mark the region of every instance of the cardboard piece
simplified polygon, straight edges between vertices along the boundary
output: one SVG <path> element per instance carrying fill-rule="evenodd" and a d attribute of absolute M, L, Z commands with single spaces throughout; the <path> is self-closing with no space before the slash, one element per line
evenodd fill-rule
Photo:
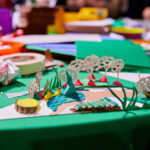
<path fill-rule="evenodd" d="M 46 50 L 45 53 L 45 67 L 48 68 L 46 67 L 51 67 L 56 65 L 53 60 L 53 58 L 50 50 Z"/>
<path fill-rule="evenodd" d="M 42 116 L 55 115 L 70 114 L 75 113 L 71 111 L 70 108 L 79 103 L 81 102 L 77 102 L 67 103 L 63 104 L 58 107 L 57 111 L 53 112 L 50 108 L 47 107 L 47 105 L 46 101 L 41 100 L 39 104 L 40 104 L 40 110 L 35 114 L 23 114 L 16 112 L 15 108 L 15 104 L 13 104 L 9 106 L 5 107 L 1 109 L 0 110 L 0 120 L 13 119 L 20 118 L 37 117 Z M 85 101 L 94 101 L 107 96 L 108 97 L 112 97 L 112 95 L 108 89 L 95 89 L 95 91 L 83 91 L 83 92 L 85 96 Z M 118 88 L 113 90 L 121 97 L 123 97 L 123 95 L 122 90 L 121 92 Z M 127 90 L 127 96 L 131 97 L 130 96 L 132 95 L 132 91 Z M 118 102 L 114 98 L 113 101 Z"/>

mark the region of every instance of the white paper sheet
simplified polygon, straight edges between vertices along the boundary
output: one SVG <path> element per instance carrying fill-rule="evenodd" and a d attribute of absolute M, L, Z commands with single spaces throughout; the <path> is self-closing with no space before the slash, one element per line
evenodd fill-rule
<path fill-rule="evenodd" d="M 138 73 L 130 73 L 122 72 L 119 74 L 119 78 L 122 79 L 129 81 L 136 82 L 139 80 Z M 109 72 L 106 74 L 113 77 L 117 77 L 117 74 L 115 73 Z M 145 77 L 150 76 L 150 74 L 142 74 L 144 73 L 140 74 L 141 78 Z M 100 73 L 104 74 L 106 73 L 102 72 Z"/>
<path fill-rule="evenodd" d="M 101 42 L 101 38 L 100 35 L 96 34 L 89 34 L 83 35 L 73 34 L 69 35 L 71 34 L 64 34 L 60 35 L 26 35 L 14 38 L 13 41 L 16 41 L 21 42 L 25 44 L 32 44 L 47 43 L 62 43 L 67 42 L 82 41 L 92 41 Z"/>

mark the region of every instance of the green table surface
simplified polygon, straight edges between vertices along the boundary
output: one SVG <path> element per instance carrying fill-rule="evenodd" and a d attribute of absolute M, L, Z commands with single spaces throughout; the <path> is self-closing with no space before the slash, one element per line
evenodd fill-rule
<path fill-rule="evenodd" d="M 14 149 L 15 150 L 30 150 L 35 149 L 39 150 L 60 149 L 66 150 L 75 149 L 118 149 L 116 150 L 125 149 L 146 149 L 148 145 L 150 132 L 150 110 L 140 110 L 136 111 L 132 111 L 127 113 L 122 111 L 122 112 L 95 113 L 83 114 L 62 115 L 56 116 L 48 116 L 42 117 L 26 118 L 7 120 L 0 120 L 0 150 Z M 17 81 L 10 85 L 0 88 L 0 91 L 4 91 L 4 96 L 0 95 L 0 109 L 10 105 L 14 103 L 16 99 L 8 99 L 5 94 L 6 93 L 21 91 L 27 90 L 30 82 L 35 76 L 29 76 L 31 77 L 17 79 Z M 43 87 L 46 82 L 50 77 L 54 75 L 53 71 L 43 73 L 43 80 L 40 87 Z M 134 83 L 128 81 L 120 80 L 124 85 L 129 87 L 133 87 Z M 80 79 L 82 79 L 89 74 L 86 73 L 80 73 Z M 108 81 L 112 82 L 116 80 L 114 77 L 108 77 Z M 95 73 L 95 75 L 98 79 L 102 76 L 100 73 Z M 150 70 L 146 69 L 139 69 L 143 72 L 149 72 Z M 137 72 L 137 67 L 136 69 L 131 71 Z M 24 98 L 28 96 L 24 96 L 19 98 Z M 127 70 L 131 70 L 128 67 Z"/>

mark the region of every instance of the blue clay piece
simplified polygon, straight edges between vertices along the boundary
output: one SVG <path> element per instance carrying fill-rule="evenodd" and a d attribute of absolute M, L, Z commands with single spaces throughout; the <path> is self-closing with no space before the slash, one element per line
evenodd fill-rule
<path fill-rule="evenodd" d="M 54 111 L 56 111 L 59 106 L 63 104 L 68 103 L 79 101 L 81 101 L 85 99 L 85 97 L 83 93 L 81 92 L 77 92 L 78 98 L 79 99 L 73 99 L 75 98 L 68 97 L 64 95 L 61 95 L 54 97 L 47 102 L 47 106 Z"/>

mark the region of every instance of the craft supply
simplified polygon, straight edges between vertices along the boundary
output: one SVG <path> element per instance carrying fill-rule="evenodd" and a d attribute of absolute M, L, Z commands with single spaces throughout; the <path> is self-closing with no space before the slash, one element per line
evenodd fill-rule
<path fill-rule="evenodd" d="M 34 98 L 33 97 L 38 91 L 38 85 L 35 78 L 34 80 L 32 80 L 29 86 L 29 90 L 28 88 L 30 98 Z"/>
<path fill-rule="evenodd" d="M 63 95 L 62 94 L 62 93 L 60 89 L 62 88 L 60 87 L 59 87 L 56 92 L 55 92 L 53 96 Z"/>
<path fill-rule="evenodd" d="M 46 68 L 55 66 L 56 65 L 54 61 L 50 50 L 46 50 L 45 53 L 45 66 Z"/>
<path fill-rule="evenodd" d="M 42 79 L 42 68 L 39 66 L 37 70 L 36 77 L 36 82 L 39 88 L 39 92 L 40 90 L 40 83 Z"/>
<path fill-rule="evenodd" d="M 118 104 L 110 99 L 106 97 L 105 98 L 95 101 L 88 101 L 76 104 L 73 108 L 70 109 L 74 112 L 97 112 L 112 111 L 117 111 L 121 110 Z"/>
<path fill-rule="evenodd" d="M 64 63 L 60 63 L 59 65 L 60 67 L 64 67 Z"/>
<path fill-rule="evenodd" d="M 100 67 L 98 59 L 99 59 L 99 57 L 95 55 L 90 55 L 92 56 L 88 56 L 83 60 L 82 71 L 86 71 L 90 73 L 90 75 L 86 78 L 89 79 L 95 79 L 95 76 L 93 74 L 94 71 L 98 71 L 100 68 L 98 67 Z"/>
<path fill-rule="evenodd" d="M 24 96 L 29 94 L 29 91 L 25 91 L 21 92 L 17 92 L 11 93 L 6 93 L 7 98 L 10 99 L 12 98 Z M 45 89 L 41 88 L 41 92 L 42 91 Z"/>
<path fill-rule="evenodd" d="M 74 85 L 71 77 L 67 71 L 66 70 L 67 82 L 67 86 L 64 92 L 64 95 L 68 97 L 75 98 L 73 99 L 78 99 L 78 94 L 77 93 Z"/>
<path fill-rule="evenodd" d="M 78 73 L 79 75 L 79 73 L 82 69 L 83 64 L 83 60 L 79 59 L 71 61 L 68 67 L 68 68 L 73 70 L 76 71 L 77 75 L 77 79 L 74 83 L 75 86 L 80 86 L 84 84 L 79 80 Z"/>
<path fill-rule="evenodd" d="M 144 28 L 132 27 L 115 27 L 110 29 L 112 30 L 110 31 L 121 34 L 122 35 L 126 38 L 131 39 L 141 39 L 142 35 L 145 31 L 145 29 Z"/>
<path fill-rule="evenodd" d="M 85 97 L 83 93 L 79 92 L 77 92 L 74 85 L 71 77 L 68 72 L 69 71 L 66 71 L 67 83 L 67 88 L 66 86 L 65 90 L 61 91 L 61 90 L 59 87 L 54 95 L 51 94 L 52 91 L 50 91 L 50 94 L 52 98 L 49 100 L 47 104 L 49 108 L 50 107 L 53 111 L 56 111 L 58 107 L 59 106 L 63 104 L 72 102 L 81 101 L 85 99 Z M 45 97 L 48 98 L 50 97 Z"/>
<path fill-rule="evenodd" d="M 103 77 L 102 77 L 97 81 L 107 83 L 107 78 L 105 74 Z"/>
<path fill-rule="evenodd" d="M 138 72 L 139 81 L 141 78 L 140 73 Z"/>
<path fill-rule="evenodd" d="M 39 66 L 42 68 L 43 71 L 45 69 L 44 62 L 45 64 L 44 60 L 45 62 L 45 56 L 41 55 L 42 54 L 32 53 L 19 53 L 17 54 L 16 54 L 5 56 L 0 57 L 0 61 L 4 61 L 3 62 L 7 60 L 10 60 L 20 69 L 21 75 L 27 75 L 31 74 L 36 73 L 37 70 Z"/>
<path fill-rule="evenodd" d="M 53 98 L 52 90 L 49 90 L 45 96 L 44 99 L 47 100 L 51 100 L 49 99 Z"/>
<path fill-rule="evenodd" d="M 19 68 L 18 68 L 14 65 L 15 64 L 11 62 L 13 61 L 7 60 L 3 62 L 0 62 L 0 83 L 4 84 L 2 85 L 7 85 L 12 82 L 15 78 L 15 77 L 19 76 Z"/>
<path fill-rule="evenodd" d="M 110 25 L 113 24 L 114 20 L 109 18 L 107 18 L 107 19 L 95 21 L 78 21 L 66 23 L 65 26 L 66 31 L 72 33 L 95 33 L 104 34 L 108 34 L 110 30 Z"/>
<path fill-rule="evenodd" d="M 22 96 L 28 95 L 30 93 L 28 91 L 24 91 L 24 92 L 10 93 L 6 93 L 6 95 L 9 99 Z"/>
<path fill-rule="evenodd" d="M 136 87 L 139 93 L 140 92 L 142 91 L 144 94 L 145 95 L 149 98 L 150 98 L 150 76 L 147 77 L 143 78 L 142 78 L 136 83 Z"/>
<path fill-rule="evenodd" d="M 5 40 L 7 41 L 0 40 L 0 44 L 1 42 L 0 47 L 0 56 L 4 55 L 8 55 L 18 53 L 20 53 L 22 48 L 24 44 L 20 42 L 9 41 Z"/>
<path fill-rule="evenodd" d="M 90 86 L 94 87 L 95 85 L 95 83 L 91 78 L 87 84 L 89 86 Z"/>
<path fill-rule="evenodd" d="M 72 69 L 66 69 L 68 70 L 61 70 L 58 74 L 57 76 L 58 78 L 66 83 L 67 81 L 66 71 L 67 71 L 72 78 L 73 81 L 76 81 L 77 80 L 77 76 L 78 76 L 76 71 Z"/>
<path fill-rule="evenodd" d="M 98 56 L 99 58 L 105 56 L 110 56 L 115 58 L 116 59 L 122 59 L 125 63 L 127 67 L 129 66 L 135 69 L 135 67 L 141 67 L 150 68 L 150 60 L 149 58 L 141 46 L 136 44 L 129 40 L 104 40 L 101 42 L 90 42 L 78 41 L 76 42 L 77 50 L 77 54 L 76 59 L 84 59 L 88 56 L 93 54 Z"/>
<path fill-rule="evenodd" d="M 49 86 L 50 82 L 50 80 L 48 80 L 44 88 L 42 96 L 43 95 L 44 96 Z"/>
<path fill-rule="evenodd" d="M 15 104 L 15 108 L 17 112 L 25 114 L 33 114 L 37 112 L 40 108 L 39 102 L 37 100 L 33 99 L 22 99 L 20 100 L 16 100 Z"/>
<path fill-rule="evenodd" d="M 114 58 L 112 57 L 104 56 L 99 59 L 100 62 L 100 66 L 102 67 L 99 68 L 104 68 L 105 70 L 105 75 L 97 81 L 102 82 L 107 82 L 107 75 L 106 75 L 108 70 L 111 68 L 111 65 L 114 60 Z"/>
<path fill-rule="evenodd" d="M 25 44 L 35 44 L 39 43 L 37 44 L 42 43 L 64 43 L 68 42 L 83 41 L 96 41 L 101 42 L 101 36 L 100 38 L 99 34 L 95 34 L 83 35 L 85 34 L 81 35 L 76 34 L 72 35 L 67 34 L 53 35 L 42 35 L 38 34 L 40 35 L 26 35 L 14 38 L 13 40 L 15 41 L 19 41 Z"/>
<path fill-rule="evenodd" d="M 111 65 L 111 70 L 113 73 L 117 73 L 117 82 L 116 80 L 113 84 L 118 86 L 122 86 L 122 85 L 119 81 L 119 75 L 120 71 L 124 68 L 124 63 L 122 59 L 117 59 L 113 61 Z"/>

